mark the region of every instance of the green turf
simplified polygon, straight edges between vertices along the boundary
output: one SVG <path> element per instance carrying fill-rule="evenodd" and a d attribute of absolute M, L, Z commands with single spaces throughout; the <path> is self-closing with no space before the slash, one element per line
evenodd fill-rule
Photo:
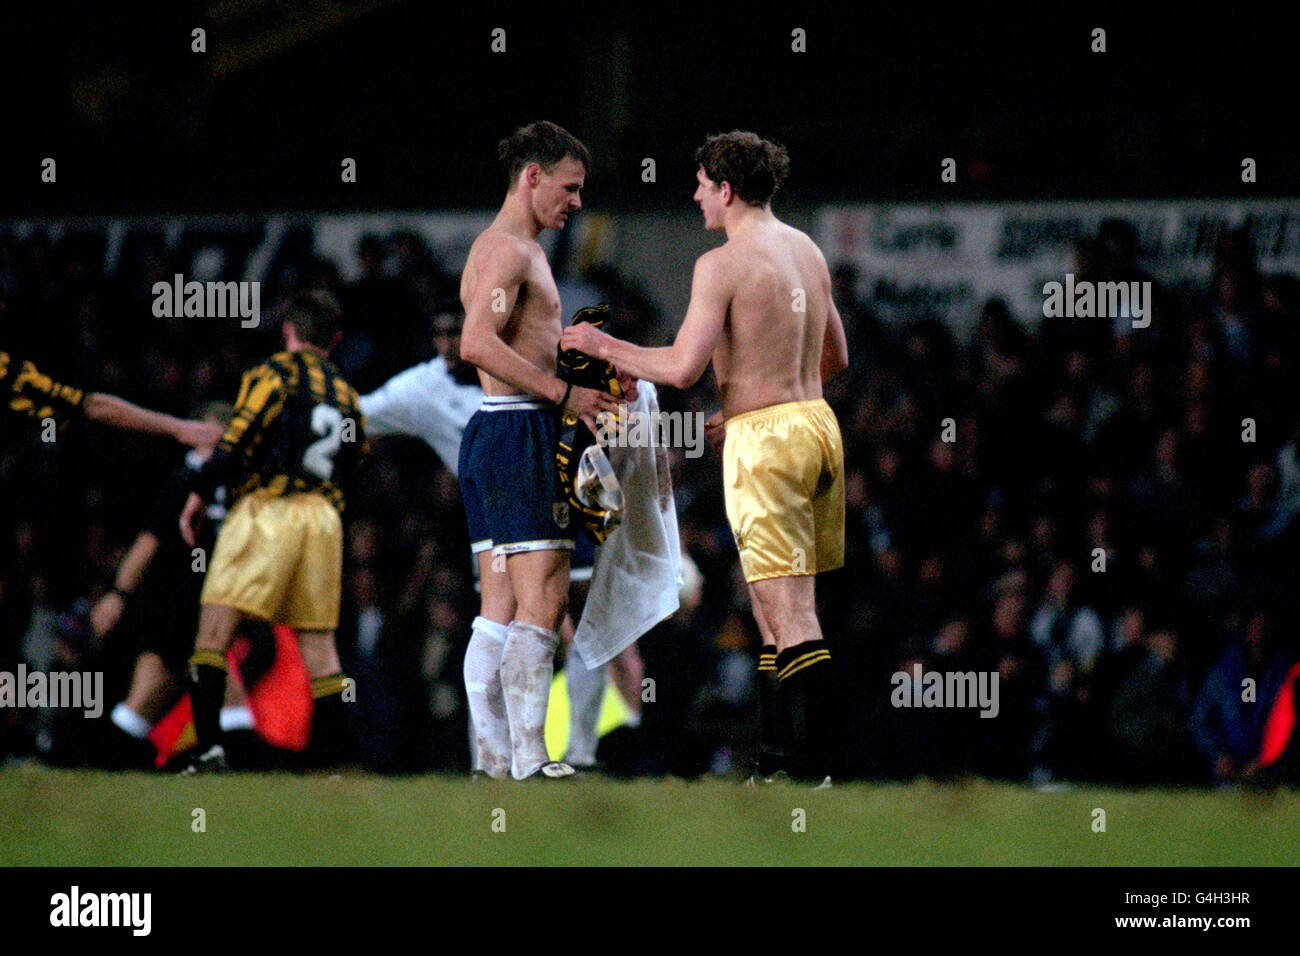
<path fill-rule="evenodd" d="M 437 776 L 397 779 L 358 775 L 340 779 L 250 774 L 197 778 L 20 768 L 0 772 L 0 865 L 734 864 L 967 865 L 1294 865 L 1300 857 L 1300 796 L 1294 792 L 1125 791 L 1081 788 L 1055 794 L 981 781 L 954 784 L 844 785 L 820 793 L 788 784 L 754 790 L 732 782 L 645 781 L 624 783 L 601 779 L 523 785 Z M 206 833 L 192 832 L 194 808 L 206 810 Z M 1095 807 L 1106 812 L 1106 833 L 1092 832 Z M 505 832 L 494 832 L 493 823 L 495 810 L 504 810 Z M 797 808 L 805 812 L 806 832 L 794 832 Z"/>

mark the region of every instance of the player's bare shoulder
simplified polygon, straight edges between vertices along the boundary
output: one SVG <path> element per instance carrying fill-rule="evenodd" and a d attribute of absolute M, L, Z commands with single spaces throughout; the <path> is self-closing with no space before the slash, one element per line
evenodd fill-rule
<path fill-rule="evenodd" d="M 807 257 L 809 261 L 825 265 L 825 259 L 816 243 L 802 230 L 783 222 L 777 222 L 780 237 L 801 257 Z"/>
<path fill-rule="evenodd" d="M 472 244 L 462 276 L 461 299 L 468 309 L 470 300 L 483 293 L 480 287 L 481 281 L 510 282 L 517 285 L 526 278 L 533 256 L 533 249 L 537 244 L 512 234 L 494 224 L 478 236 Z"/>
<path fill-rule="evenodd" d="M 747 259 L 747 250 L 733 239 L 704 253 L 697 258 L 694 269 L 694 282 L 714 292 L 721 293 L 735 288 L 738 276 L 741 272 Z"/>
<path fill-rule="evenodd" d="M 779 223 L 780 236 L 785 246 L 792 254 L 798 270 L 804 282 L 812 286 L 829 290 L 830 282 L 829 268 L 823 253 L 811 237 L 801 230 L 784 223 Z"/>

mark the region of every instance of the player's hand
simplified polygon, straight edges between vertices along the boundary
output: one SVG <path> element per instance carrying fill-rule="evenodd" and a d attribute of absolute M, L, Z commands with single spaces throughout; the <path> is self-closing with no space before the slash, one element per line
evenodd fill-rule
<path fill-rule="evenodd" d="M 600 437 L 596 418 L 601 412 L 617 413 L 619 401 L 613 396 L 607 393 L 574 385 L 570 392 L 563 409 L 573 414 L 583 421 L 595 436 Z"/>
<path fill-rule="evenodd" d="M 706 420 L 704 426 L 706 439 L 714 448 L 721 449 L 725 439 L 725 420 L 721 411 L 719 411 Z"/>
<path fill-rule="evenodd" d="M 576 350 L 593 357 L 604 359 L 600 352 L 601 348 L 611 337 L 587 321 L 570 325 L 563 330 L 561 341 L 561 347 L 566 350 L 571 349 Z"/>
<path fill-rule="evenodd" d="M 103 638 L 118 622 L 125 606 L 125 602 L 121 594 L 116 591 L 111 591 L 99 599 L 90 612 L 90 621 L 95 638 Z"/>
<path fill-rule="evenodd" d="M 180 532 L 187 545 L 193 548 L 197 540 L 197 530 L 202 520 L 204 511 L 204 501 L 197 493 L 190 493 L 179 519 Z"/>
<path fill-rule="evenodd" d="M 192 447 L 214 446 L 218 443 L 224 431 L 223 426 L 212 422 L 181 420 L 177 426 L 174 436 L 177 441 Z"/>
<path fill-rule="evenodd" d="M 625 401 L 632 402 L 636 400 L 639 394 L 638 379 L 620 370 L 616 370 L 617 378 Z"/>

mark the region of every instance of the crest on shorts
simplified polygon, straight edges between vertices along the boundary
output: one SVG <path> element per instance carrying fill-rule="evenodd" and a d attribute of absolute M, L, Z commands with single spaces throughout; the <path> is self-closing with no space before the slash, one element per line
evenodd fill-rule
<path fill-rule="evenodd" d="M 569 506 L 568 502 L 555 502 L 553 505 L 553 516 L 556 524 L 561 528 L 567 528 L 569 524 L 570 518 Z"/>

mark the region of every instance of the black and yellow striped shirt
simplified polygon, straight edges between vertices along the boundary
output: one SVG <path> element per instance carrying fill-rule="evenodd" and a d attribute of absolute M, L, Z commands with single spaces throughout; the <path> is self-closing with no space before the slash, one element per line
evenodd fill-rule
<path fill-rule="evenodd" d="M 309 350 L 282 352 L 244 374 L 233 419 L 195 483 L 195 490 L 208 501 L 214 488 L 223 484 L 232 490 L 232 501 L 259 488 L 280 496 L 300 492 L 320 492 L 340 511 L 344 509 L 346 494 L 352 489 L 364 445 L 364 418 L 359 407 L 358 395 L 329 361 Z"/>
<path fill-rule="evenodd" d="M 30 362 L 8 352 L 0 351 L 0 406 L 8 411 L 36 419 L 53 418 L 59 428 L 83 415 L 87 395 L 85 391 L 62 384 L 43 374 Z"/>

